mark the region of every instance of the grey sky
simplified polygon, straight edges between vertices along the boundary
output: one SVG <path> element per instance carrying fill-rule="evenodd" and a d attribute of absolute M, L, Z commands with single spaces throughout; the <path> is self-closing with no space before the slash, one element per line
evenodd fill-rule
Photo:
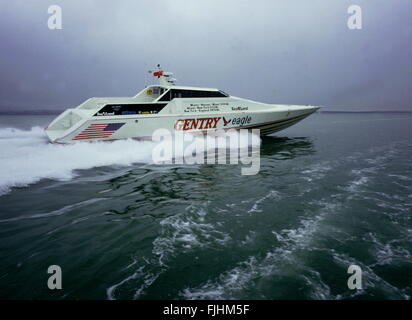
<path fill-rule="evenodd" d="M 76 0 L 0 0 L 0 110 L 21 109 L 60 109 L 77 105 L 87 98 L 95 96 L 132 96 L 150 82 L 147 71 L 160 62 L 167 71 L 173 71 L 180 85 L 216 87 L 237 96 L 270 103 L 313 104 L 328 106 L 367 106 L 412 109 L 412 1 L 402 0 L 310 0 L 242 1 L 184 0 L 140 1 Z M 47 26 L 48 6 L 55 4 L 61 5 L 63 13 L 63 30 L 49 30 Z M 352 4 L 360 5 L 363 11 L 363 29 L 354 31 L 347 28 L 348 8 Z"/>

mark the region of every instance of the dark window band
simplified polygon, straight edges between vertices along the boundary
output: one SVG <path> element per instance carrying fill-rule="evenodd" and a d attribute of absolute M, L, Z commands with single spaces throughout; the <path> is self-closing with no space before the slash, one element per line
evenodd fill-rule
<path fill-rule="evenodd" d="M 223 98 L 228 96 L 220 91 L 211 91 L 191 90 L 175 89 L 171 89 L 163 95 L 158 101 L 170 101 L 174 99 L 175 98 Z"/>
<path fill-rule="evenodd" d="M 165 103 L 157 103 L 153 104 L 110 104 L 106 105 L 93 116 L 103 116 L 122 115 L 145 114 L 155 114 L 161 111 L 166 105 Z"/>

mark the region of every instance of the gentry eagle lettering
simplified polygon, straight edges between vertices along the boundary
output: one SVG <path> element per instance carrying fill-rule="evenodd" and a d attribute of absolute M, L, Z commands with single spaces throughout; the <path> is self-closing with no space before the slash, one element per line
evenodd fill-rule
<path fill-rule="evenodd" d="M 218 123 L 221 118 L 222 117 L 214 117 L 212 118 L 204 118 L 184 119 L 180 119 L 176 121 L 174 128 L 177 130 L 182 130 L 186 131 L 187 130 L 198 129 L 202 130 L 209 129 L 216 129 Z"/>

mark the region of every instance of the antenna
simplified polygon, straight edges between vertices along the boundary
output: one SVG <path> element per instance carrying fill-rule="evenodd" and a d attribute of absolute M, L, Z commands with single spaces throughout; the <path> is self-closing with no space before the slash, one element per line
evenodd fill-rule
<path fill-rule="evenodd" d="M 160 65 L 161 64 L 157 64 L 157 70 L 155 71 L 150 70 L 149 73 L 151 73 L 156 77 L 159 79 L 160 85 L 165 86 L 167 86 L 174 85 L 177 80 L 177 79 L 170 77 L 174 74 L 170 72 L 164 72 Z"/>

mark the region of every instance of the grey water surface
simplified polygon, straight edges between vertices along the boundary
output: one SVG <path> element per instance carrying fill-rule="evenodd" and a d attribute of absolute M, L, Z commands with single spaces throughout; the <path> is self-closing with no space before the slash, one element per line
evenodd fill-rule
<path fill-rule="evenodd" d="M 253 176 L 241 176 L 240 165 L 154 165 L 149 163 L 151 146 L 149 142 L 126 141 L 68 146 L 48 144 L 42 129 L 54 116 L 0 116 L 0 299 L 410 299 L 412 292 L 412 114 L 371 113 L 367 114 L 339 114 L 317 113 L 293 127 L 262 139 L 260 172 Z M 348 267 L 353 264 L 360 266 L 363 272 L 363 290 L 348 290 Z M 49 290 L 47 268 L 51 265 L 59 265 L 63 273 L 61 290 Z"/>

